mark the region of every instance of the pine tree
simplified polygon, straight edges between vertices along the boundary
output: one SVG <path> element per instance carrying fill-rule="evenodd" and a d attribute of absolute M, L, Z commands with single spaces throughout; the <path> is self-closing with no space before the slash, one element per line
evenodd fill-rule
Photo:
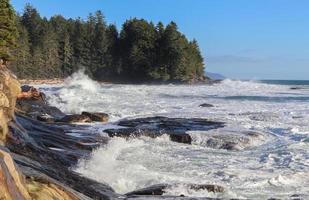
<path fill-rule="evenodd" d="M 42 23 L 44 22 L 43 21 L 36 9 L 31 6 L 30 4 L 26 4 L 24 11 L 24 13 L 21 20 L 23 25 L 25 26 L 28 32 L 29 37 L 29 41 L 31 45 L 31 50 L 33 54 L 33 51 L 40 43 L 42 39 L 42 33 L 44 29 Z"/>
<path fill-rule="evenodd" d="M 123 28 L 120 34 L 120 45 L 121 49 L 122 63 L 123 72 L 129 79 L 137 81 L 141 81 L 146 80 L 150 77 L 153 70 L 155 49 L 156 31 L 154 25 L 147 22 L 146 20 L 133 19 L 127 21 L 123 26 Z"/>
<path fill-rule="evenodd" d="M 20 77 L 37 78 L 66 77 L 81 67 L 85 68 L 87 74 L 96 79 L 101 80 L 117 80 L 141 82 L 144 81 L 183 81 L 188 82 L 203 79 L 204 67 L 203 59 L 196 40 L 190 41 L 179 31 L 176 22 L 171 22 L 165 27 L 161 21 L 156 25 L 143 19 L 132 19 L 128 20 L 123 24 L 122 29 L 119 34 L 115 25 L 107 25 L 102 12 L 98 10 L 95 14 L 90 14 L 86 21 L 79 19 L 66 19 L 59 15 L 52 17 L 48 20 L 47 18 L 41 18 L 36 9 L 27 4 L 23 14 L 17 21 L 19 35 L 18 40 L 19 47 L 14 54 L 17 58 L 14 64 L 14 69 Z M 14 37 L 6 37 L 10 40 L 3 40 L 0 49 L 3 55 L 8 55 L 10 51 L 6 51 L 15 47 L 15 41 Z M 14 29 L 2 20 L 0 28 L 0 36 Z M 3 5 L 0 10 L 3 14 L 6 10 L 4 5 L 5 1 L 0 0 Z M 1 19 L 7 19 L 3 15 Z M 10 47 L 4 45 L 11 44 Z"/>
<path fill-rule="evenodd" d="M 73 54 L 73 50 L 72 45 L 70 41 L 70 38 L 68 33 L 65 33 L 63 38 L 63 42 L 59 45 L 61 45 L 60 50 L 60 55 L 59 53 L 60 60 L 62 63 L 62 76 L 64 77 L 68 76 L 73 73 L 72 68 Z"/>
<path fill-rule="evenodd" d="M 95 78 L 99 78 L 100 76 L 99 72 L 100 73 L 107 73 L 107 65 L 106 61 L 107 51 L 107 47 L 106 28 L 106 24 L 104 20 L 104 17 L 101 11 L 97 11 L 95 14 L 95 19 L 96 25 L 95 23 L 94 37 L 92 42 L 93 56 L 93 64 L 92 71 L 93 75 Z"/>
<path fill-rule="evenodd" d="M 73 67 L 72 71 L 74 72 L 75 71 L 79 68 L 83 66 L 85 66 L 86 62 L 85 59 L 87 51 L 85 50 L 86 48 L 86 44 L 85 46 L 86 40 L 86 30 L 84 22 L 80 19 L 76 19 L 74 23 L 74 26 L 71 37 L 73 49 Z"/>
<path fill-rule="evenodd" d="M 21 24 L 19 20 L 18 21 L 18 33 L 19 31 L 17 42 L 18 43 L 17 48 L 15 52 L 15 56 L 16 58 L 14 61 L 12 69 L 19 78 L 27 78 L 29 75 L 29 69 L 31 57 L 30 51 L 30 47 L 28 33 L 26 28 Z"/>
<path fill-rule="evenodd" d="M 119 34 L 117 29 L 115 25 L 111 24 L 113 25 L 109 25 L 106 30 L 107 50 L 105 58 L 105 60 L 107 67 L 107 73 L 105 76 L 105 78 L 109 79 L 117 77 L 121 72 L 122 71 L 120 62 L 119 43 Z M 103 74 L 101 73 L 99 72 L 99 74 Z"/>
<path fill-rule="evenodd" d="M 18 35 L 16 24 L 16 17 L 15 12 L 10 4 L 9 0 L 0 0 L 0 58 L 4 59 L 5 60 L 10 60 L 14 57 L 12 57 L 12 52 L 16 47 L 17 33 Z"/>

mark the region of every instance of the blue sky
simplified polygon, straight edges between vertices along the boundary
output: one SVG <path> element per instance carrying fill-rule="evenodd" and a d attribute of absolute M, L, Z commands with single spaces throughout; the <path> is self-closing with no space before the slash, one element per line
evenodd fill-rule
<path fill-rule="evenodd" d="M 132 17 L 144 18 L 156 22 L 161 21 L 166 24 L 172 20 L 178 24 L 180 31 L 186 34 L 189 39 L 197 38 L 206 63 L 206 71 L 217 72 L 231 78 L 248 79 L 309 79 L 309 0 L 303 0 L 86 0 L 11 0 L 16 10 L 22 12 L 24 5 L 28 2 L 38 9 L 42 16 L 49 17 L 56 14 L 74 18 L 79 17 L 86 18 L 89 13 L 98 10 L 102 10 L 108 23 L 113 23 L 120 27 L 125 20 Z"/>

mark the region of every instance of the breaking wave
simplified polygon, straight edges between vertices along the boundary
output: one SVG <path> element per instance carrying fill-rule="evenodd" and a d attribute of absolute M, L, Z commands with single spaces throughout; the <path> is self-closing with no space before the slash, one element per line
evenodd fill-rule
<path fill-rule="evenodd" d="M 292 90 L 290 85 L 279 85 L 248 81 L 225 80 L 220 83 L 211 86 L 199 85 L 121 85 L 97 83 L 80 71 L 67 78 L 63 85 L 42 88 L 46 93 L 51 104 L 60 108 L 66 113 L 79 113 L 85 110 L 90 111 L 107 112 L 111 117 L 112 123 L 127 117 L 133 118 L 151 116 L 158 116 L 195 118 L 205 118 L 217 121 L 225 122 L 226 126 L 220 129 L 203 132 L 189 132 L 193 140 L 193 145 L 173 143 L 165 136 L 154 139 L 144 137 L 127 140 L 120 138 L 111 138 L 108 144 L 95 150 L 90 157 L 80 160 L 75 170 L 83 175 L 111 185 L 117 192 L 124 193 L 156 184 L 166 183 L 178 185 L 166 190 L 166 195 L 180 195 L 228 198 L 242 198 L 265 199 L 271 197 L 286 199 L 292 195 L 309 198 L 309 118 L 308 89 Z M 204 191 L 191 191 L 184 185 L 189 183 L 212 184 L 223 186 L 226 190 L 223 194 L 215 194 Z M 233 141 L 235 146 L 232 150 L 221 149 L 225 141 Z M 213 104 L 210 108 L 199 107 L 204 103 Z"/>

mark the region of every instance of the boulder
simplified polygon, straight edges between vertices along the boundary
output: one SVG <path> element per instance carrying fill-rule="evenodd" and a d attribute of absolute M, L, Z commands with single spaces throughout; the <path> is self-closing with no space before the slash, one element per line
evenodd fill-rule
<path fill-rule="evenodd" d="M 164 190 L 168 187 L 168 184 L 158 184 L 156 185 L 155 185 L 141 189 L 130 192 L 126 194 L 127 196 L 138 195 L 147 195 L 145 196 L 152 195 L 162 195 L 164 194 Z"/>
<path fill-rule="evenodd" d="M 201 104 L 200 103 L 199 107 L 215 107 L 211 104 L 205 103 Z"/>
<path fill-rule="evenodd" d="M 21 92 L 18 96 L 18 99 L 29 99 L 38 101 L 42 101 L 45 102 L 45 94 L 39 91 L 39 90 L 32 86 L 27 85 L 23 85 L 22 87 L 21 85 Z"/>
<path fill-rule="evenodd" d="M 171 141 L 179 143 L 191 144 L 192 140 L 190 135 L 185 133 L 170 133 L 162 131 L 158 131 L 149 129 L 145 129 L 127 128 L 124 128 L 120 129 L 110 129 L 104 130 L 108 135 L 110 137 L 114 137 L 131 138 L 135 138 L 143 136 L 154 138 L 161 136 L 164 134 L 170 135 L 169 136 Z"/>
<path fill-rule="evenodd" d="M 113 129 L 108 129 L 104 131 L 110 136 L 108 137 L 124 137 L 124 138 L 144 136 L 154 138 L 161 136 L 165 134 L 169 135 L 171 141 L 188 144 L 192 144 L 192 139 L 190 135 L 185 132 L 190 131 L 203 131 L 223 127 L 224 123 L 218 122 L 210 121 L 206 119 L 190 118 L 178 118 L 156 117 L 150 117 L 148 118 L 142 118 L 130 120 L 124 120 L 119 122 L 118 125 L 127 127 L 129 128 Z"/>
<path fill-rule="evenodd" d="M 289 89 L 294 90 L 298 90 L 303 89 L 305 88 L 299 87 L 292 87 Z"/>
<path fill-rule="evenodd" d="M 189 187 L 189 188 L 196 191 L 203 190 L 207 190 L 209 192 L 218 193 L 222 193 L 224 192 L 224 188 L 221 186 L 209 184 L 191 184 L 187 186 Z"/>
<path fill-rule="evenodd" d="M 151 196 L 155 195 L 156 196 L 163 195 L 167 189 L 177 187 L 180 185 L 182 186 L 180 187 L 185 187 L 191 190 L 197 191 L 204 190 L 208 192 L 218 193 L 222 193 L 224 192 L 224 188 L 221 186 L 209 184 L 177 184 L 171 185 L 173 184 L 158 184 L 156 185 L 150 186 L 145 188 L 133 191 L 126 194 L 128 196 Z M 184 196 L 183 194 L 179 194 L 176 196 Z"/>
<path fill-rule="evenodd" d="M 98 113 L 82 112 L 82 115 L 84 115 L 88 117 L 93 121 L 98 122 L 107 122 L 109 118 L 108 114 L 104 113 L 100 113 L 96 112 Z"/>
<path fill-rule="evenodd" d="M 170 135 L 170 140 L 176 142 L 180 143 L 191 144 L 192 140 L 191 136 L 189 134 L 183 133 L 185 134 L 170 134 L 169 137 Z"/>
<path fill-rule="evenodd" d="M 92 121 L 88 116 L 79 114 L 73 114 L 71 115 L 67 115 L 62 118 L 59 120 L 58 121 L 58 122 L 71 123 L 88 123 Z"/>

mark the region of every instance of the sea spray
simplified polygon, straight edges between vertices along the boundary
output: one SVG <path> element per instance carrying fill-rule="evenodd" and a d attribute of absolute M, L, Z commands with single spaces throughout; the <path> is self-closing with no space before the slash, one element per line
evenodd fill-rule
<path fill-rule="evenodd" d="M 98 148 L 89 158 L 80 160 L 76 170 L 86 176 L 109 184 L 114 187 L 116 191 L 123 193 L 160 183 L 177 184 L 196 183 L 221 185 L 226 189 L 228 197 L 234 198 L 266 199 L 272 197 L 287 199 L 290 195 L 298 194 L 306 200 L 309 193 L 309 162 L 309 148 L 308 144 L 309 122 L 309 90 L 291 90 L 289 85 L 272 85 L 263 83 L 227 80 L 211 86 L 201 85 L 130 85 L 100 84 L 93 93 L 84 88 L 63 86 L 43 89 L 47 95 L 53 105 L 62 107 L 63 111 L 77 113 L 85 109 L 89 111 L 101 111 L 110 114 L 111 120 L 115 122 L 127 117 L 132 118 L 152 116 L 182 117 L 189 118 L 204 118 L 216 121 L 225 122 L 225 127 L 214 131 L 195 133 L 190 133 L 194 144 L 188 145 L 171 142 L 168 137 L 161 137 L 156 139 L 146 138 L 138 138 L 127 140 L 119 138 L 112 138 L 109 145 Z M 247 131 L 261 134 L 250 136 L 249 141 L 244 145 L 237 145 L 234 150 L 221 149 L 221 145 L 211 146 L 206 142 L 215 135 L 230 135 L 238 139 L 246 138 Z M 178 194 L 182 189 L 166 190 L 166 194 Z M 204 102 L 215 106 L 211 108 L 202 108 L 198 106 Z M 183 188 L 183 193 L 194 196 L 199 195 Z M 96 131 L 104 130 L 102 126 Z M 70 96 L 71 92 L 77 96 Z M 294 182 L 286 181 L 290 179 Z M 243 140 L 234 140 L 238 142 Z"/>
<path fill-rule="evenodd" d="M 66 113 L 79 114 L 83 111 L 95 111 L 95 109 L 89 109 L 88 103 L 95 99 L 100 98 L 99 90 L 100 84 L 93 80 L 85 74 L 85 69 L 81 69 L 70 76 L 65 79 L 62 87 L 59 88 L 54 95 L 48 95 L 48 100 L 51 105 L 56 106 Z"/>

